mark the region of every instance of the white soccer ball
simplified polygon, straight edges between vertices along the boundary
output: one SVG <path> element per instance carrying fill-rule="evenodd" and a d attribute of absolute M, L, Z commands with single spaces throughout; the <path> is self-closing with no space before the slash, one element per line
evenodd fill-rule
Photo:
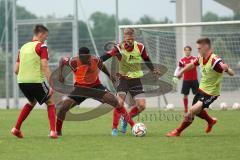
<path fill-rule="evenodd" d="M 132 131 L 133 135 L 137 137 L 142 137 L 146 135 L 147 131 L 147 130 L 146 126 L 142 123 L 137 123 L 133 126 Z"/>
<path fill-rule="evenodd" d="M 175 105 L 173 104 L 167 104 L 166 109 L 167 110 L 174 110 L 175 109 Z"/>
<path fill-rule="evenodd" d="M 228 108 L 227 103 L 223 102 L 221 103 L 220 104 L 220 110 L 227 110 Z"/>
<path fill-rule="evenodd" d="M 240 110 L 240 104 L 238 103 L 234 103 L 232 107 L 232 109 L 236 110 Z"/>

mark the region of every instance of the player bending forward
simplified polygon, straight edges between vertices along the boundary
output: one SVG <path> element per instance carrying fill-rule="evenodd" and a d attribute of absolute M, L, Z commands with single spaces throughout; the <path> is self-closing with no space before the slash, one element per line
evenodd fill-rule
<path fill-rule="evenodd" d="M 209 107 L 210 104 L 217 99 L 220 94 L 222 78 L 223 78 L 223 73 L 225 72 L 232 76 L 234 75 L 234 71 L 226 64 L 224 63 L 222 59 L 218 57 L 212 52 L 211 47 L 211 42 L 209 38 L 202 38 L 197 41 L 197 45 L 200 56 L 193 62 L 187 65 L 182 69 L 178 75 L 179 78 L 182 77 L 183 73 L 195 67 L 196 66 L 200 65 L 202 75 L 198 92 L 195 96 L 193 100 L 193 105 L 185 116 L 185 117 L 181 125 L 176 129 L 166 134 L 166 136 L 171 137 L 180 136 L 180 135 L 184 129 L 191 125 L 193 121 L 195 116 L 197 116 L 207 121 L 208 125 L 205 131 L 207 133 L 209 133 L 214 125 L 216 124 L 217 120 L 216 118 L 211 118 L 208 114 L 204 109 Z"/>
<path fill-rule="evenodd" d="M 45 82 L 45 78 L 50 81 L 51 72 L 48 66 L 48 49 L 46 44 L 43 43 L 47 40 L 48 36 L 48 29 L 42 25 L 36 25 L 34 29 L 34 36 L 32 41 L 25 44 L 21 47 L 15 67 L 15 72 L 17 75 L 17 79 L 19 87 L 25 96 L 28 100 L 28 102 L 23 108 L 18 118 L 17 122 L 15 126 L 11 131 L 13 135 L 17 136 L 19 138 L 23 138 L 23 133 L 19 130 L 23 122 L 27 117 L 38 101 L 40 105 L 44 103 L 47 105 L 48 115 L 50 126 L 50 138 L 57 138 L 57 135 L 55 131 L 55 119 L 56 119 L 54 102 L 52 98 L 52 89 L 49 89 Z"/>
<path fill-rule="evenodd" d="M 56 126 L 58 135 L 62 135 L 62 126 L 65 118 L 67 110 L 68 111 L 75 106 L 78 105 L 88 98 L 92 98 L 97 100 L 103 103 L 106 103 L 116 108 L 133 128 L 134 123 L 124 107 L 117 97 L 108 92 L 106 88 L 102 85 L 99 79 L 99 73 L 101 69 L 110 79 L 110 75 L 108 71 L 100 59 L 94 56 L 91 56 L 88 48 L 84 47 L 79 49 L 79 57 L 67 58 L 60 60 L 60 69 L 59 80 L 64 83 L 64 78 L 62 74 L 62 69 L 64 65 L 69 66 L 72 70 L 74 74 L 75 83 L 74 84 L 74 90 L 69 94 L 67 98 L 58 103 L 59 105 L 59 111 L 57 115 L 57 122 Z"/>
<path fill-rule="evenodd" d="M 194 67 L 188 71 L 186 71 L 183 75 L 183 81 L 181 93 L 185 96 L 183 97 L 184 107 L 184 112 L 187 113 L 188 111 L 188 97 L 190 90 L 191 89 L 192 89 L 192 93 L 195 95 L 197 92 L 199 85 L 197 75 L 197 70 L 196 66 Z M 185 46 L 184 48 L 185 56 L 179 62 L 179 64 L 175 71 L 174 76 L 175 76 L 174 79 L 179 79 L 177 78 L 176 78 L 179 71 L 183 68 L 188 64 L 192 62 L 197 58 L 191 55 L 192 48 L 189 46 Z"/>
<path fill-rule="evenodd" d="M 141 79 L 144 75 L 141 67 L 141 62 L 142 64 L 143 60 L 150 70 L 155 74 L 160 74 L 159 70 L 155 69 L 149 57 L 143 44 L 136 41 L 133 39 L 135 38 L 134 29 L 130 28 L 126 28 L 124 31 L 124 41 L 118 45 L 114 47 L 114 49 L 104 56 L 102 56 L 104 61 L 108 59 L 113 56 L 117 57 L 119 61 L 119 84 L 117 87 L 118 96 L 122 99 L 122 102 L 124 102 L 128 91 L 135 101 L 135 107 L 134 105 L 128 114 L 132 117 L 136 116 L 145 109 L 146 103 L 145 105 L 145 100 L 143 88 L 140 77 Z M 118 129 L 117 129 L 120 117 L 118 111 L 115 109 L 113 113 L 113 118 L 112 135 L 117 137 L 118 133 Z M 127 123 L 123 118 L 121 123 L 122 127 L 121 132 L 125 134 L 127 127 Z"/>

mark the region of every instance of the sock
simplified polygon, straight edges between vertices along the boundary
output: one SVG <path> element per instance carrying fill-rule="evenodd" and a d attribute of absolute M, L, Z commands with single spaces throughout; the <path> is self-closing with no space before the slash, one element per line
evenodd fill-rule
<path fill-rule="evenodd" d="M 27 105 L 26 103 L 24 107 L 23 107 L 21 112 L 18 118 L 17 122 L 15 126 L 16 129 L 20 130 L 21 126 L 23 122 L 27 117 L 33 108 L 33 106 L 31 106 L 31 105 L 27 103 Z"/>
<path fill-rule="evenodd" d="M 128 114 L 126 109 L 124 108 L 126 107 L 120 107 L 122 108 L 118 109 L 121 114 L 128 123 L 130 124 L 131 128 L 133 127 L 135 123 L 134 122 L 131 116 L 129 115 L 131 114 Z"/>
<path fill-rule="evenodd" d="M 191 125 L 191 124 L 193 120 L 194 119 L 192 119 L 189 117 L 185 117 L 183 122 L 181 124 L 176 130 L 180 133 L 186 128 Z"/>
<path fill-rule="evenodd" d="M 61 133 L 62 130 L 63 120 L 62 120 L 58 118 L 57 117 L 56 127 L 56 131 Z"/>
<path fill-rule="evenodd" d="M 117 129 L 118 127 L 119 122 L 121 115 L 121 114 L 117 108 L 114 108 L 113 113 L 113 120 L 112 129 Z"/>
<path fill-rule="evenodd" d="M 187 113 L 188 111 L 188 98 L 186 97 L 183 98 L 184 106 L 184 112 Z"/>
<path fill-rule="evenodd" d="M 200 119 L 201 118 L 205 120 L 209 123 L 211 123 L 213 121 L 212 116 L 211 118 L 205 110 L 203 110 L 197 115 Z"/>
<path fill-rule="evenodd" d="M 48 109 L 47 107 L 48 112 L 48 116 L 50 125 L 50 129 L 51 131 L 55 131 L 56 130 L 55 126 L 56 116 L 55 111 L 56 113 L 55 109 L 55 105 L 48 105 Z"/>
<path fill-rule="evenodd" d="M 130 110 L 129 114 L 132 118 L 138 115 L 139 114 L 139 110 L 137 106 L 135 106 Z"/>

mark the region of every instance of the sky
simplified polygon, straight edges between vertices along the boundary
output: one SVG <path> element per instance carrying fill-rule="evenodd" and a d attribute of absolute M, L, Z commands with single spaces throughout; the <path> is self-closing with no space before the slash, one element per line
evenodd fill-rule
<path fill-rule="evenodd" d="M 137 21 L 141 16 L 146 15 L 150 16 L 158 20 L 168 17 L 171 21 L 175 22 L 175 3 L 171 3 L 170 0 L 119 0 L 119 17 L 120 19 L 124 18 L 128 18 L 133 21 Z M 25 7 L 26 9 L 39 16 L 54 15 L 57 17 L 62 17 L 71 14 L 73 14 L 74 0 L 40 0 L 42 1 L 36 0 L 17 0 L 17 4 Z M 97 11 L 104 12 L 110 14 L 115 14 L 115 0 L 81 0 L 87 17 L 93 13 Z M 203 14 L 209 11 L 216 13 L 221 16 L 229 16 L 233 14 L 231 10 L 219 4 L 212 0 L 203 0 Z M 79 19 L 84 19 L 81 8 L 79 6 Z M 42 4 L 43 7 L 38 7 Z"/>

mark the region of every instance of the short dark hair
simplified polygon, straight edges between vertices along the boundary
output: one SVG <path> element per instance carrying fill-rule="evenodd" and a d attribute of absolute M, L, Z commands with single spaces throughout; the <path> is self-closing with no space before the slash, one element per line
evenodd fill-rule
<path fill-rule="evenodd" d="M 188 46 L 188 45 L 184 47 L 184 50 L 188 48 L 191 52 L 192 50 L 191 46 Z"/>
<path fill-rule="evenodd" d="M 125 28 L 124 30 L 124 34 L 127 35 L 134 35 L 134 31 L 135 32 L 133 28 Z"/>
<path fill-rule="evenodd" d="M 206 37 L 198 39 L 196 43 L 199 44 L 207 44 L 211 46 L 211 40 L 209 38 Z"/>
<path fill-rule="evenodd" d="M 49 32 L 50 31 L 46 28 L 48 27 L 43 26 L 45 25 L 38 24 L 34 27 L 33 32 L 35 35 L 39 33 Z"/>
<path fill-rule="evenodd" d="M 81 47 L 80 49 L 79 47 L 79 53 L 77 54 L 81 55 L 86 54 L 90 54 L 90 52 L 89 48 L 85 47 Z"/>

